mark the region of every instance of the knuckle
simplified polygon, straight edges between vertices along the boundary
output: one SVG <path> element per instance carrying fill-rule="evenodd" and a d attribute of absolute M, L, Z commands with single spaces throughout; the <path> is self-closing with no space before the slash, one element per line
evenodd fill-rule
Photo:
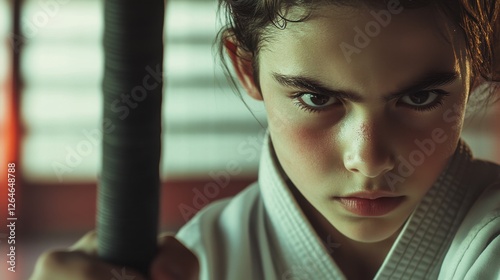
<path fill-rule="evenodd" d="M 96 240 L 97 238 L 97 234 L 96 230 L 92 230 L 88 232 L 85 236 L 87 239 L 93 241 L 91 240 Z"/>
<path fill-rule="evenodd" d="M 95 230 L 93 230 L 87 233 L 82 237 L 72 246 L 70 248 L 71 251 L 80 251 L 84 252 L 89 255 L 95 256 L 97 253 L 97 234 Z"/>
<path fill-rule="evenodd" d="M 41 280 L 56 279 L 61 273 L 64 269 L 63 260 L 66 253 L 61 251 L 51 250 L 53 251 L 47 251 L 42 254 L 38 259 L 35 265 L 33 274 L 29 280 Z"/>
<path fill-rule="evenodd" d="M 51 250 L 43 253 L 39 258 L 37 263 L 42 267 L 45 268 L 56 268 L 60 266 L 64 263 L 65 258 L 66 258 L 68 253 L 63 251 Z"/>
<path fill-rule="evenodd" d="M 175 238 L 175 234 L 174 233 L 166 232 L 167 233 L 163 233 L 158 236 L 158 241 L 160 245 L 165 244 L 170 241 L 174 238 Z"/>
<path fill-rule="evenodd" d="M 40 256 L 37 262 L 34 275 L 37 275 L 32 279 L 59 279 L 59 278 L 84 280 L 89 279 L 101 279 L 103 272 L 102 266 L 99 263 L 88 258 L 82 253 L 52 250 L 44 253 Z"/>

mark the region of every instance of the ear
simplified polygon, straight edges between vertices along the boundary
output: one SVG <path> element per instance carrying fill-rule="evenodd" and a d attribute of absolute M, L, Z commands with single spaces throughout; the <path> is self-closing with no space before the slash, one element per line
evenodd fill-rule
<path fill-rule="evenodd" d="M 263 100 L 259 87 L 256 85 L 254 77 L 254 71 L 252 63 L 253 56 L 247 52 L 243 51 L 236 41 L 234 36 L 229 35 L 224 37 L 224 46 L 227 53 L 232 63 L 240 83 L 247 92 L 249 96 L 257 100 Z"/>

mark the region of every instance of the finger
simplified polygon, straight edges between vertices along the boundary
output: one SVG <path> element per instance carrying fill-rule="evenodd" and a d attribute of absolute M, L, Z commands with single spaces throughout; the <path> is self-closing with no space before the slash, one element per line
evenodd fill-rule
<path fill-rule="evenodd" d="M 86 234 L 79 240 L 68 249 L 71 251 L 80 251 L 92 256 L 97 256 L 97 235 L 95 230 L 92 230 Z"/>
<path fill-rule="evenodd" d="M 160 238 L 160 249 L 151 267 L 151 273 L 152 279 L 161 279 L 190 280 L 199 279 L 199 263 L 197 257 L 186 247 L 174 237 L 170 235 L 165 235 Z"/>
<path fill-rule="evenodd" d="M 35 266 L 34 272 L 30 280 L 65 280 L 69 279 L 76 280 L 100 280 L 123 279 L 146 280 L 138 273 L 128 268 L 115 266 L 105 263 L 94 257 L 90 256 L 83 252 L 79 251 L 52 251 L 44 253 L 40 258 Z"/>

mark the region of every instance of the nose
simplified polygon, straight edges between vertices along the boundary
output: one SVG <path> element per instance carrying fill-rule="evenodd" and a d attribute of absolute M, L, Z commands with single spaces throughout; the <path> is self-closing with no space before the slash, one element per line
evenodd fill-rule
<path fill-rule="evenodd" d="M 388 138 L 383 131 L 377 129 L 375 124 L 366 122 L 354 128 L 349 129 L 347 140 L 345 144 L 346 148 L 343 157 L 345 168 L 351 172 L 358 173 L 370 178 L 375 178 L 393 169 L 395 165 L 395 159 L 391 152 L 391 143 L 388 143 Z"/>

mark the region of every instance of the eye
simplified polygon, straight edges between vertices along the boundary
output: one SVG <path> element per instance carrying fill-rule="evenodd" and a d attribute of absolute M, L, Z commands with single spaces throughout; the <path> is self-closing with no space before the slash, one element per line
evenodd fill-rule
<path fill-rule="evenodd" d="M 324 95 L 311 93 L 301 93 L 294 97 L 298 101 L 297 104 L 305 109 L 314 110 L 320 110 L 331 105 L 336 103 L 339 102 L 336 98 Z"/>
<path fill-rule="evenodd" d="M 417 110 L 430 110 L 438 106 L 442 103 L 443 97 L 450 93 L 440 90 L 430 90 L 428 91 L 422 91 L 408 94 L 403 96 L 397 101 L 402 103 L 406 106 L 413 108 Z"/>

